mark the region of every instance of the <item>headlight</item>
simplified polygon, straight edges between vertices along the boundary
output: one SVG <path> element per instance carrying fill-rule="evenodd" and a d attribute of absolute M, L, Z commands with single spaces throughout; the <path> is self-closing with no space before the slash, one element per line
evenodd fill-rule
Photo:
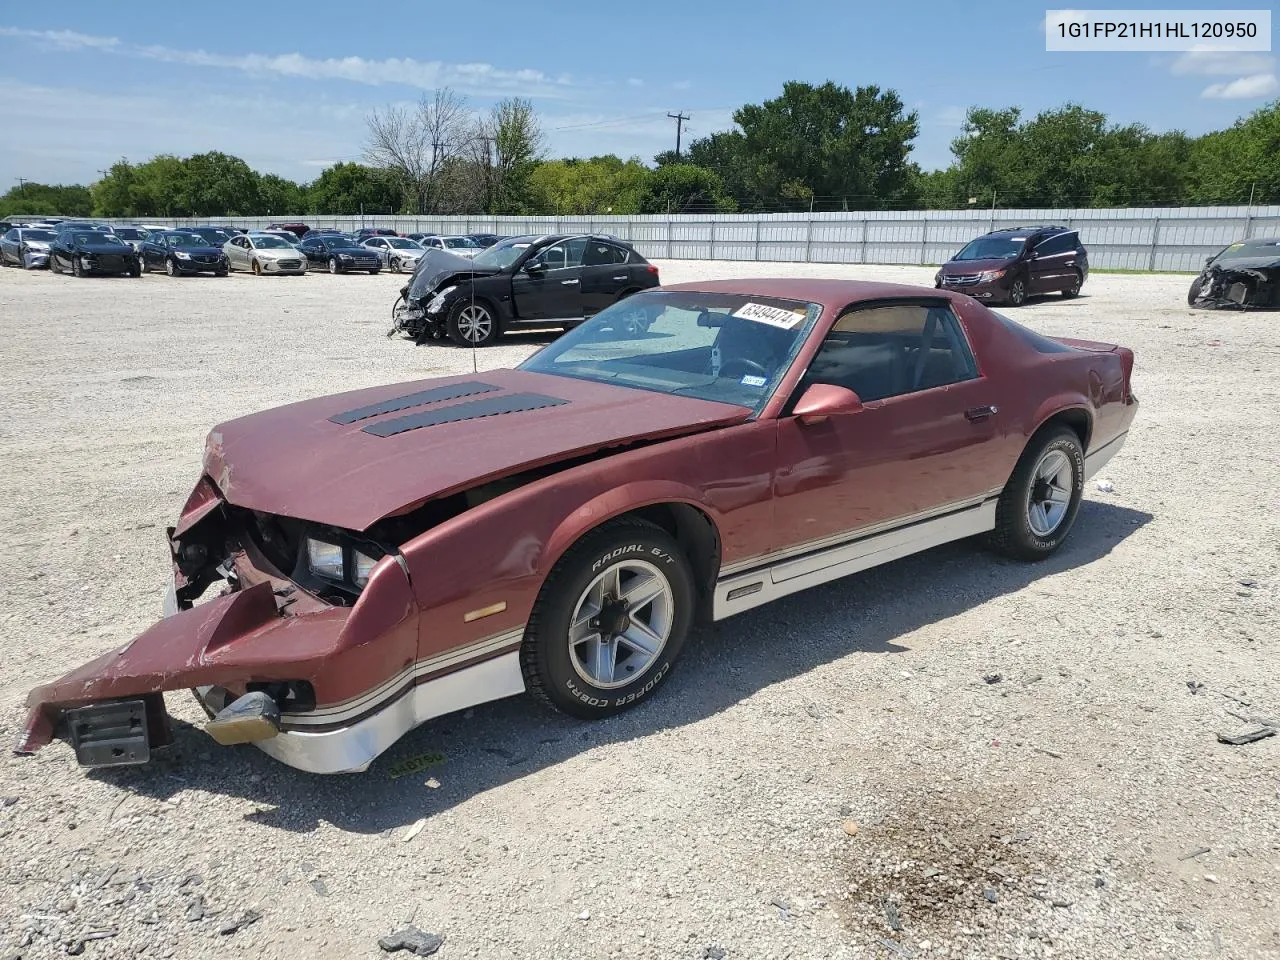
<path fill-rule="evenodd" d="M 175 251 L 175 257 L 182 260 L 190 260 L 191 258 L 190 254 L 180 250 Z"/>
<path fill-rule="evenodd" d="M 374 558 L 352 548 L 348 548 L 324 541 L 308 538 L 306 542 L 307 548 L 308 567 L 313 574 L 330 580 L 347 581 L 350 575 L 350 580 L 355 586 L 363 588 L 367 583 L 372 570 L 378 561 Z M 347 566 L 347 553 L 350 557 L 350 567 Z"/>
<path fill-rule="evenodd" d="M 1000 270 L 986 271 L 980 273 L 978 279 L 979 282 L 988 282 L 996 280 L 1004 276 L 1006 272 L 1005 268 Z"/>
<path fill-rule="evenodd" d="M 445 300 L 451 292 L 455 290 L 457 286 L 450 286 L 441 290 L 431 299 L 426 308 L 426 313 L 438 313 L 443 307 Z"/>
<path fill-rule="evenodd" d="M 339 254 L 338 256 L 340 260 L 344 261 L 348 261 L 353 259 L 352 255 L 344 254 Z"/>
<path fill-rule="evenodd" d="M 344 576 L 343 550 L 341 546 L 307 538 L 308 564 L 311 572 L 330 579 L 341 580 Z"/>
<path fill-rule="evenodd" d="M 370 573 L 378 561 L 358 551 L 353 551 L 354 564 L 355 568 L 353 580 L 357 586 L 363 587 L 367 584 Z"/>

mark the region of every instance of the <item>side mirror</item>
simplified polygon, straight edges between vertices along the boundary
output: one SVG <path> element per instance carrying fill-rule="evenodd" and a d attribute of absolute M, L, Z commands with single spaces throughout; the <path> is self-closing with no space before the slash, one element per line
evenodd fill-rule
<path fill-rule="evenodd" d="M 528 260 L 523 266 L 523 270 L 530 275 L 536 275 L 545 272 L 546 266 L 542 261 L 535 259 Z"/>
<path fill-rule="evenodd" d="M 863 403 L 855 392 L 847 388 L 830 384 L 813 384 L 808 387 L 795 406 L 793 413 L 799 422 L 806 425 L 823 422 L 831 415 L 855 413 L 861 410 Z"/>

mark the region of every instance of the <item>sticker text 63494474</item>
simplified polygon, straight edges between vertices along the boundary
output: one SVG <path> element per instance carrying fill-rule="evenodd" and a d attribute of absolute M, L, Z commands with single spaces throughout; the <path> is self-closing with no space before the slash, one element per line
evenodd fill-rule
<path fill-rule="evenodd" d="M 799 311 L 753 302 L 748 302 L 731 314 L 735 317 L 763 323 L 785 329 L 790 329 L 805 319 L 806 314 L 804 310 Z"/>

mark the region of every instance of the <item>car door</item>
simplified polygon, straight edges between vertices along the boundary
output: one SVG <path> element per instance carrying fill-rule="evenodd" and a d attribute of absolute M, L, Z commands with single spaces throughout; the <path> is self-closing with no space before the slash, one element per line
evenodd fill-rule
<path fill-rule="evenodd" d="M 632 285 L 627 264 L 629 252 L 605 240 L 589 237 L 585 244 L 581 274 L 581 290 L 582 306 L 585 316 L 594 315 L 615 302 L 623 291 Z"/>
<path fill-rule="evenodd" d="M 958 319 L 945 301 L 918 300 L 882 302 L 849 310 L 832 326 L 795 395 L 811 384 L 834 384 L 855 391 L 863 401 L 861 409 L 807 424 L 790 415 L 779 420 L 778 467 L 775 477 L 775 550 L 786 552 L 823 551 L 829 547 L 988 502 L 1005 483 L 1010 466 L 1002 455 L 1003 428 L 994 387 L 980 372 Z"/>
<path fill-rule="evenodd" d="M 322 262 L 323 258 L 322 253 L 322 249 L 317 239 L 313 237 L 305 239 L 301 242 L 301 248 L 303 253 L 307 260 L 313 263 Z"/>
<path fill-rule="evenodd" d="M 1073 233 L 1060 233 L 1041 240 L 1033 250 L 1032 271 L 1034 281 L 1032 292 L 1041 293 L 1056 292 L 1070 287 L 1075 279 L 1077 251 L 1077 235 Z"/>
<path fill-rule="evenodd" d="M 514 275 L 512 281 L 512 294 L 517 320 L 544 321 L 577 320 L 584 316 L 581 289 L 582 258 L 585 250 L 586 238 L 580 237 L 558 242 L 541 250 L 527 261 Z"/>
<path fill-rule="evenodd" d="M 144 267 L 149 268 L 153 266 L 157 263 L 157 241 L 162 241 L 164 237 L 153 234 L 147 237 L 143 242 L 141 246 L 141 255 Z"/>

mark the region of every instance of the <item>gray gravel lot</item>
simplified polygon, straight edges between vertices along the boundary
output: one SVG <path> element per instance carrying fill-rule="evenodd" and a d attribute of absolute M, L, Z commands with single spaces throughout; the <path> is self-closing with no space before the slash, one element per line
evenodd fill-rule
<path fill-rule="evenodd" d="M 1280 736 L 1236 748 L 1214 738 L 1256 726 L 1228 712 L 1280 722 L 1277 605 L 1280 528 L 1280 338 L 1275 315 L 1194 313 L 1184 307 L 1188 277 L 1094 275 L 1079 300 L 1034 302 L 1015 316 L 1041 332 L 1120 342 L 1135 349 L 1141 409 L 1127 448 L 1104 472 L 1115 490 L 1104 495 L 1093 484 L 1067 547 L 1044 565 L 1017 565 L 957 543 L 696 631 L 663 695 L 607 723 L 581 725 L 517 698 L 435 721 L 406 737 L 366 774 L 322 779 L 283 768 L 252 748 L 225 749 L 182 723 L 176 745 L 148 768 L 83 774 L 66 745 L 0 760 L 0 957 L 352 958 L 382 956 L 375 940 L 407 921 L 445 937 L 440 958 L 1280 957 Z M 214 422 L 315 394 L 472 369 L 467 350 L 383 338 L 398 279 L 389 277 L 83 279 L 1 270 L 0 569 L 0 738 L 14 742 L 27 689 L 130 637 L 157 617 L 167 561 L 162 535 L 197 477 L 205 432 Z M 660 262 L 665 281 L 750 275 L 830 275 L 931 283 L 928 268 Z M 514 364 L 547 338 L 526 336 L 476 354 L 481 369 Z M 189 725 L 201 718 L 191 699 L 172 694 L 169 709 Z M 435 765 L 393 779 L 392 764 L 427 754 Z M 221 933 L 251 909 L 258 922 Z"/>

